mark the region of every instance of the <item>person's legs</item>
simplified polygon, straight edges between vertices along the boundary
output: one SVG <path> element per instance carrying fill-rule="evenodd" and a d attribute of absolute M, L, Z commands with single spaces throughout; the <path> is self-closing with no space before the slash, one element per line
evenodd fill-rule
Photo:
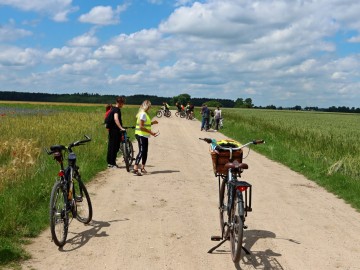
<path fill-rule="evenodd" d="M 107 161 L 109 165 L 116 165 L 116 160 L 117 152 L 119 151 L 120 143 L 120 135 L 119 130 L 114 129 L 110 129 L 109 131 L 108 150 L 107 157 Z"/>
<path fill-rule="evenodd" d="M 215 129 L 218 130 L 219 128 L 219 126 L 220 118 L 216 118 L 218 119 L 215 119 L 216 123 L 216 125 Z"/>
<path fill-rule="evenodd" d="M 144 137 L 137 135 L 135 135 L 136 140 L 137 138 L 138 144 L 138 153 L 136 157 L 134 167 L 134 171 L 133 169 L 134 174 L 139 176 L 142 174 L 138 171 L 139 167 L 140 161 L 142 161 L 144 157 L 145 149 L 147 152 L 147 146 L 144 145 L 144 141 L 143 139 Z M 145 155 L 146 157 L 146 154 Z"/>
<path fill-rule="evenodd" d="M 203 130 L 205 125 L 205 120 L 206 120 L 203 116 L 201 126 L 201 130 Z"/>
<path fill-rule="evenodd" d="M 142 172 L 146 172 L 144 168 L 145 168 L 146 163 L 148 154 L 148 138 L 144 137 L 142 137 L 143 154 L 142 157 Z"/>

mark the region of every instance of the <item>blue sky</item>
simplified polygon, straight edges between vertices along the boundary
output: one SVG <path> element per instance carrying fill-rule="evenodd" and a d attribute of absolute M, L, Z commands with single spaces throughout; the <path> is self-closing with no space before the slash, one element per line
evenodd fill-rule
<path fill-rule="evenodd" d="M 147 94 L 170 97 L 186 92 L 193 97 L 223 98 L 235 100 L 239 98 L 252 98 L 254 104 L 260 106 L 272 105 L 281 106 L 313 106 L 324 107 L 337 106 L 360 107 L 360 2 L 356 0 L 205 0 L 201 1 L 181 0 L 127 0 L 123 1 L 105 0 L 0 0 L 0 91 L 38 92 L 49 93 L 70 93 L 81 92 L 122 95 Z"/>

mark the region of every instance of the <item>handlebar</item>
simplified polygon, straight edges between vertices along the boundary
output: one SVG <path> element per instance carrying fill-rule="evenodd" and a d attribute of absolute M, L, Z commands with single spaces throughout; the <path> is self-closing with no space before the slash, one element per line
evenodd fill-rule
<path fill-rule="evenodd" d="M 215 149 L 216 148 L 221 150 L 234 151 L 239 150 L 252 144 L 261 144 L 266 142 L 263 140 L 254 140 L 247 143 L 238 147 L 225 147 L 218 144 L 217 143 L 215 139 L 207 138 L 199 138 L 200 140 L 204 140 L 205 142 L 213 144 L 213 148 Z"/>
<path fill-rule="evenodd" d="M 70 152 L 72 152 L 72 149 L 73 147 L 83 145 L 88 142 L 92 140 L 91 139 L 88 135 L 84 135 L 86 139 L 82 140 L 79 140 L 71 143 L 67 146 L 63 145 L 56 145 L 50 146 L 50 149 L 45 149 L 45 150 L 49 156 L 50 155 L 60 151 L 68 149 L 67 150 Z"/>
<path fill-rule="evenodd" d="M 135 126 L 127 126 L 129 127 L 123 126 L 124 129 L 135 129 Z"/>

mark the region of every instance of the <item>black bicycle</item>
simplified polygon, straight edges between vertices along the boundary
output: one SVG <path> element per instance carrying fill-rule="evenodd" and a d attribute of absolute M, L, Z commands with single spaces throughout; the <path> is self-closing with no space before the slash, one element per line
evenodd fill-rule
<path fill-rule="evenodd" d="M 71 143 L 67 146 L 63 145 L 54 145 L 49 148 L 51 149 L 45 149 L 48 155 L 52 155 L 56 161 L 60 164 L 59 176 L 53 186 L 50 199 L 50 226 L 52 238 L 55 244 L 60 247 L 64 246 L 66 242 L 69 226 L 72 219 L 75 218 L 82 223 L 87 224 L 92 220 L 92 205 L 89 194 L 84 184 L 81 179 L 79 168 L 76 163 L 76 155 L 71 148 L 82 145 L 92 140 L 91 138 L 85 135 L 86 139 Z M 63 161 L 65 152 L 67 154 L 68 165 L 65 169 Z"/>
<path fill-rule="evenodd" d="M 176 111 L 175 114 L 175 116 L 182 118 L 186 117 L 186 112 L 183 110 L 179 110 L 181 111 Z"/>
<path fill-rule="evenodd" d="M 122 155 L 126 166 L 126 169 L 129 173 L 130 171 L 130 167 L 135 159 L 134 156 L 134 150 L 132 142 L 129 137 L 127 133 L 126 129 L 134 129 L 135 127 L 134 126 L 130 127 L 124 127 L 125 131 L 120 132 L 122 133 L 120 145 L 120 151 Z"/>
<path fill-rule="evenodd" d="M 250 253 L 242 246 L 243 240 L 243 230 L 247 228 L 245 224 L 245 220 L 247 213 L 252 211 L 251 203 L 252 195 L 252 185 L 245 181 L 238 180 L 241 176 L 243 171 L 248 168 L 248 164 L 242 163 L 243 157 L 243 148 L 248 147 L 253 144 L 259 144 L 264 143 L 264 140 L 255 140 L 242 145 L 234 140 L 226 140 L 218 141 L 208 138 L 199 138 L 211 144 L 211 153 L 214 172 L 219 181 L 219 209 L 221 236 L 212 236 L 210 240 L 222 242 L 208 251 L 210 253 L 226 241 L 230 239 L 230 244 L 232 259 L 237 264 L 241 257 L 241 250 L 244 249 L 246 253 Z"/>

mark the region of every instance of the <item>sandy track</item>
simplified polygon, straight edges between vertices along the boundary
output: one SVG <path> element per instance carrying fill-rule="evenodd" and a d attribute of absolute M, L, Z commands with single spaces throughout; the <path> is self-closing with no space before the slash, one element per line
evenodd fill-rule
<path fill-rule="evenodd" d="M 244 179 L 253 183 L 253 209 L 246 221 L 248 228 L 245 232 L 245 246 L 252 254 L 244 256 L 239 265 L 234 265 L 231 260 L 229 242 L 224 243 L 212 255 L 206 252 L 218 243 L 210 241 L 210 235 L 219 235 L 219 224 L 217 207 L 218 193 L 218 183 L 212 171 L 212 166 L 207 144 L 197 139 L 201 137 L 225 138 L 222 134 L 214 132 L 200 132 L 200 122 L 177 118 L 173 115 L 170 119 L 164 118 L 158 119 L 159 125 L 155 129 L 160 129 L 160 137 L 150 139 L 149 158 L 147 168 L 150 174 L 139 177 L 127 173 L 125 169 L 109 169 L 101 173 L 88 185 L 94 208 L 93 222 L 86 226 L 74 220 L 70 226 L 68 240 L 63 249 L 58 249 L 51 240 L 49 230 L 45 231 L 27 247 L 33 258 L 23 263 L 23 269 L 67 269 L 75 267 L 81 269 L 281 269 L 360 269 L 360 214 L 339 199 L 297 173 L 252 151 L 245 161 L 249 166 L 249 170 L 244 173 Z M 256 147 L 270 147 L 270 143 Z M 119 164 L 124 165 L 119 159 Z"/>

